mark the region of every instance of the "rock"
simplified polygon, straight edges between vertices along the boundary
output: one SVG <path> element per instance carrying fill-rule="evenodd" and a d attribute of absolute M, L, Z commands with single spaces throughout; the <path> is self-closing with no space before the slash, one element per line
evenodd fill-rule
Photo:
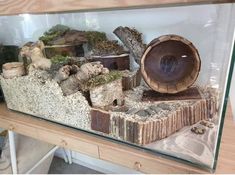
<path fill-rule="evenodd" d="M 202 135 L 203 134 L 205 133 L 206 129 L 198 126 L 194 127 L 190 130 L 193 132 L 193 133 Z"/>
<path fill-rule="evenodd" d="M 166 110 L 170 111 L 171 110 L 169 105 L 165 103 L 161 103 L 157 105 L 159 106 L 158 107 L 164 110 Z"/>
<path fill-rule="evenodd" d="M 214 124 L 208 121 L 204 120 L 203 119 L 200 123 L 200 124 L 209 128 L 213 128 L 214 126 Z"/>
<path fill-rule="evenodd" d="M 148 108 L 156 112 L 157 113 L 161 112 L 162 110 L 163 109 L 155 105 L 153 105 Z"/>
<path fill-rule="evenodd" d="M 138 115 L 142 117 L 146 117 L 150 115 L 148 112 L 149 111 L 144 110 L 140 110 L 136 113 L 134 114 Z"/>
<path fill-rule="evenodd" d="M 125 113 L 128 114 L 134 114 L 140 110 L 136 108 L 132 108 L 130 109 Z"/>
<path fill-rule="evenodd" d="M 149 108 L 147 108 L 146 111 L 151 115 L 153 115 L 157 113 L 153 110 Z"/>

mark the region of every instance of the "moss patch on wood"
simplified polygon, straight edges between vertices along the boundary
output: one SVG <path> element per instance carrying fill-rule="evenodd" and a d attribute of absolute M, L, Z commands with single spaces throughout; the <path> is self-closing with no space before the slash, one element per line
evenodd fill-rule
<path fill-rule="evenodd" d="M 62 35 L 66 32 L 70 30 L 70 28 L 64 25 L 58 24 L 54 26 L 48 30 L 49 31 L 44 32 L 44 35 L 40 37 L 39 36 L 39 40 L 44 41 L 42 42 L 46 45 L 48 45 L 48 43 L 57 37 L 61 36 Z"/>
<path fill-rule="evenodd" d="M 104 32 L 92 31 L 87 31 L 85 35 L 86 35 L 88 41 L 88 45 L 89 49 L 90 49 L 94 48 L 96 44 L 102 41 L 104 41 L 108 40 L 106 34 Z"/>
<path fill-rule="evenodd" d="M 95 87 L 109 83 L 118 79 L 122 78 L 122 76 L 121 72 L 117 71 L 111 71 L 110 73 L 106 74 L 99 75 L 95 77 L 90 79 L 86 82 L 83 85 L 82 89 L 83 91 L 87 91 Z"/>
<path fill-rule="evenodd" d="M 105 40 L 107 41 L 102 41 L 96 44 L 94 50 L 93 49 L 94 55 L 103 56 L 117 55 L 121 55 L 121 54 L 125 53 L 125 51 L 123 47 L 124 46 L 119 45 L 118 42 L 119 41 L 113 41 Z"/>
<path fill-rule="evenodd" d="M 138 42 L 143 43 L 142 37 L 142 33 L 139 32 L 139 31 L 134 28 L 124 27 L 126 28 L 131 32 Z"/>
<path fill-rule="evenodd" d="M 69 57 L 67 56 L 60 55 L 56 55 L 51 58 L 52 64 L 64 64 L 68 63 Z"/>

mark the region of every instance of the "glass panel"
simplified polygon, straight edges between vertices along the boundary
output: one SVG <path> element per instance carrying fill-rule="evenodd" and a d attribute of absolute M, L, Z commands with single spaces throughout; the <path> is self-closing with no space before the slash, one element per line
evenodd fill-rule
<path fill-rule="evenodd" d="M 3 47 L 16 46 L 22 49 L 11 50 L 12 60 L 5 60 L 4 62 L 13 62 L 18 57 L 13 55 L 19 52 L 19 59 L 23 64 L 16 63 L 4 65 L 1 80 L 1 84 L 8 108 L 65 125 L 90 132 L 156 153 L 162 154 L 206 168 L 213 169 L 215 164 L 218 151 L 217 146 L 220 141 L 219 134 L 220 123 L 223 119 L 222 112 L 225 108 L 225 90 L 230 88 L 227 83 L 231 62 L 231 54 L 233 43 L 235 20 L 235 11 L 234 4 L 215 4 L 211 5 L 202 5 L 175 7 L 116 10 L 47 14 L 22 14 L 14 16 L 0 16 L 0 40 Z M 3 55 L 2 61 L 7 57 Z M 43 42 L 38 42 L 40 38 Z"/>

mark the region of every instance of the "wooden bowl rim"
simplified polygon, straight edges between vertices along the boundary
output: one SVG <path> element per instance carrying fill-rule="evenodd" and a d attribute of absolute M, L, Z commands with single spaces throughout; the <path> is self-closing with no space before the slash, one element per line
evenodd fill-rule
<path fill-rule="evenodd" d="M 172 94 L 180 92 L 187 89 L 191 86 L 193 85 L 193 84 L 196 80 L 199 74 L 201 67 L 201 60 L 198 51 L 194 45 L 190 41 L 183 37 L 178 35 L 170 34 L 168 35 L 164 35 L 154 39 L 149 43 L 146 49 L 143 54 L 141 59 L 141 63 L 140 68 L 141 66 L 141 72 L 145 82 L 154 90 L 161 93 L 172 93 Z M 157 45 L 166 41 L 179 41 L 189 46 L 193 52 L 196 60 L 195 63 L 194 68 L 191 73 L 191 75 L 189 75 L 182 81 L 186 84 L 182 84 L 182 82 L 175 84 L 175 89 L 173 89 L 169 90 L 168 87 L 167 88 L 163 88 L 161 87 L 162 85 L 152 81 L 150 76 L 149 78 L 146 71 L 145 72 L 145 67 L 144 62 L 148 53 Z M 167 84 L 163 84 L 166 86 L 168 85 Z M 194 72 L 194 73 L 192 76 L 192 72 Z"/>

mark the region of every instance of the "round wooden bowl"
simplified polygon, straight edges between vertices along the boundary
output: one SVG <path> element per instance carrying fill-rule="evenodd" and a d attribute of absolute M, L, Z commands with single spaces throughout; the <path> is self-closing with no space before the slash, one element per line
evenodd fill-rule
<path fill-rule="evenodd" d="M 175 35 L 165 35 L 151 41 L 147 47 L 141 59 L 141 72 L 144 79 L 147 84 L 154 90 L 161 93 L 169 93 L 174 94 L 185 90 L 191 86 L 196 80 L 200 71 L 201 63 L 200 57 L 197 50 L 193 44 L 189 41 L 181 36 Z"/>
<path fill-rule="evenodd" d="M 13 78 L 15 77 L 19 77 L 25 75 L 26 73 L 24 66 L 22 62 L 9 62 L 11 63 L 7 63 L 3 64 L 2 69 L 3 77 L 7 79 Z"/>

